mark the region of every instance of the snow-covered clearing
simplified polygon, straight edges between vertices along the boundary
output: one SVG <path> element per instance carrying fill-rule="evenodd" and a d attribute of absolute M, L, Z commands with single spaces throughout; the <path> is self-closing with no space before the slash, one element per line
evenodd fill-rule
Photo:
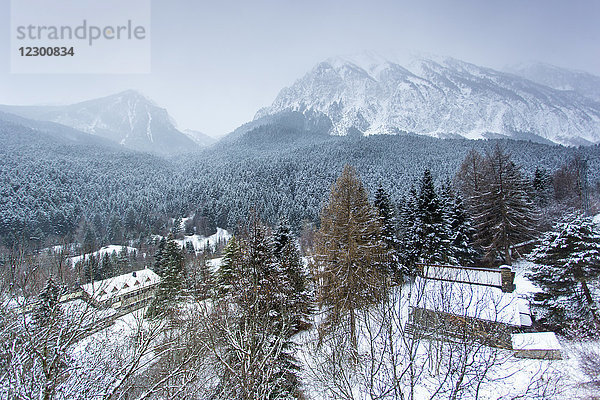
<path fill-rule="evenodd" d="M 232 236 L 227 230 L 221 228 L 217 228 L 217 232 L 214 234 L 207 237 L 200 235 L 187 235 L 182 238 L 184 239 L 178 239 L 174 240 L 179 244 L 180 247 L 184 247 L 186 243 L 191 243 L 197 253 L 204 251 L 207 247 L 214 251 L 215 251 L 218 245 L 226 243 Z M 160 235 L 153 235 L 154 240 L 159 240 L 164 237 Z"/>
<path fill-rule="evenodd" d="M 212 251 L 216 250 L 217 246 L 220 244 L 226 243 L 232 236 L 227 230 L 221 228 L 217 228 L 217 232 L 214 234 L 207 237 L 200 235 L 194 235 L 186 236 L 182 239 L 176 240 L 179 245 L 183 247 L 187 243 L 191 243 L 196 251 L 197 252 L 203 251 L 205 248 L 209 247 Z"/>
<path fill-rule="evenodd" d="M 92 253 L 88 253 L 80 256 L 70 257 L 69 260 L 73 266 L 74 265 L 81 261 L 86 260 L 92 257 L 100 258 L 106 255 L 110 255 L 114 253 L 118 254 L 124 251 L 126 251 L 128 255 L 132 254 L 138 251 L 136 248 L 127 246 L 113 245 L 109 245 L 103 247 L 99 250 Z"/>

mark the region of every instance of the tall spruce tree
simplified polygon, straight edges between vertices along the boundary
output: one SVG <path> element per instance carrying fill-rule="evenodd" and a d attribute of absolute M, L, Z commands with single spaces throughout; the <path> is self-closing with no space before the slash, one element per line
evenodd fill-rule
<path fill-rule="evenodd" d="M 45 285 L 38 295 L 38 300 L 33 315 L 36 326 L 46 326 L 53 323 L 60 314 L 60 307 L 59 303 L 60 297 L 63 292 L 63 288 L 59 285 L 50 277 L 47 280 Z"/>
<path fill-rule="evenodd" d="M 537 166 L 532 181 L 533 197 L 538 205 L 544 206 L 549 202 L 552 197 L 553 193 L 552 181 L 552 177 L 546 169 Z"/>
<path fill-rule="evenodd" d="M 600 335 L 600 317 L 598 309 L 600 302 L 598 295 L 600 272 L 600 232 L 591 217 L 585 217 L 581 214 L 576 214 L 567 217 L 548 232 L 543 235 L 540 243 L 531 253 L 530 258 L 537 263 L 529 277 L 534 282 L 542 288 L 543 292 L 535 294 L 533 304 L 540 322 L 551 329 L 560 331 L 571 324 L 575 333 Z"/>
<path fill-rule="evenodd" d="M 418 234 L 420 238 L 422 246 L 420 250 L 420 258 L 422 262 L 431 263 L 452 263 L 456 262 L 453 256 L 451 245 L 450 233 L 444 217 L 444 211 L 441 200 L 436 191 L 432 176 L 429 169 L 425 169 L 421 183 L 418 201 L 418 214 L 417 218 L 420 223 Z"/>
<path fill-rule="evenodd" d="M 450 236 L 450 245 L 453 259 L 459 264 L 464 266 L 473 263 L 478 256 L 478 254 L 474 247 L 473 238 L 474 240 L 475 231 L 472 226 L 472 222 L 466 211 L 460 194 L 454 192 L 449 180 L 442 187 L 440 195 L 444 216 L 445 223 Z"/>
<path fill-rule="evenodd" d="M 474 217 L 476 233 L 476 243 L 484 250 L 486 257 L 490 260 L 501 258 L 504 263 L 511 264 L 513 259 L 511 249 L 514 245 L 526 240 L 535 238 L 538 215 L 528 195 L 530 191 L 526 181 L 523 177 L 519 168 L 511 159 L 510 155 L 497 144 L 492 152 L 487 153 L 485 158 L 470 154 L 465 160 L 457 179 L 459 186 L 463 188 L 463 192 L 468 198 L 468 203 Z M 461 174 L 464 168 L 473 173 Z M 473 186 L 476 180 L 478 185 Z M 478 179 L 473 178 L 474 173 Z"/>
<path fill-rule="evenodd" d="M 386 247 L 380 239 L 380 226 L 377 213 L 368 201 L 366 191 L 353 168 L 346 165 L 332 188 L 328 203 L 321 212 L 321 227 L 316 236 L 316 249 L 315 260 L 318 272 L 317 278 L 319 282 L 318 305 L 328 311 L 319 330 L 324 334 L 341 323 L 347 317 L 350 341 L 356 357 L 358 344 L 355 310 L 377 301 L 383 296 L 382 285 L 383 279 L 377 264 L 386 257 Z"/>
<path fill-rule="evenodd" d="M 416 273 L 416 265 L 420 260 L 420 250 L 422 247 L 421 239 L 419 233 L 420 220 L 418 218 L 418 195 L 416 190 L 413 185 L 408 195 L 404 200 L 402 204 L 400 216 L 401 216 L 399 226 L 400 233 L 399 237 L 400 243 L 400 258 L 404 269 L 413 277 Z"/>
<path fill-rule="evenodd" d="M 161 318 L 167 316 L 173 316 L 178 302 L 183 296 L 184 283 L 185 279 L 184 272 L 184 253 L 175 240 L 172 234 L 169 234 L 162 251 L 160 260 L 157 264 L 162 272 L 161 281 L 159 285 L 154 299 L 148 308 L 147 315 L 148 318 Z"/>
<path fill-rule="evenodd" d="M 388 255 L 387 259 L 383 262 L 384 272 L 392 276 L 395 281 L 400 282 L 404 280 L 404 275 L 408 272 L 402 266 L 400 256 L 400 244 L 397 233 L 397 225 L 398 223 L 395 210 L 386 191 L 380 186 L 376 192 L 375 196 L 374 205 L 377 211 L 381 230 L 381 239 L 385 245 Z"/>
<path fill-rule="evenodd" d="M 168 240 L 164 237 L 162 237 L 159 241 L 154 256 L 154 262 L 153 271 L 159 275 L 159 276 L 163 276 L 164 273 L 163 268 L 163 264 L 162 262 L 166 244 Z"/>
<path fill-rule="evenodd" d="M 294 237 L 292 233 L 292 230 L 287 219 L 285 218 L 281 218 L 275 232 L 274 237 L 274 253 L 276 256 L 280 256 L 282 252 L 284 247 L 289 243 L 294 242 Z"/>
<path fill-rule="evenodd" d="M 269 286 L 273 284 L 268 279 L 276 275 L 276 261 L 274 253 L 274 241 L 268 227 L 264 225 L 257 215 L 253 213 L 250 218 L 249 228 L 248 226 L 246 261 L 249 272 L 253 285 L 264 285 Z"/>
<path fill-rule="evenodd" d="M 286 268 L 279 266 L 279 258 L 275 256 L 275 246 L 273 238 L 267 227 L 262 224 L 256 215 L 252 215 L 247 232 L 243 240 L 230 241 L 226 249 L 225 264 L 226 268 L 220 276 L 223 286 L 229 295 L 216 300 L 224 303 L 222 307 L 217 308 L 229 310 L 233 303 L 236 312 L 228 317 L 227 339 L 222 347 L 227 367 L 223 369 L 222 390 L 231 398 L 295 398 L 298 394 L 299 381 L 297 375 L 299 365 L 294 356 L 294 344 L 291 338 L 296 331 L 296 316 L 291 307 L 298 304 L 288 297 L 292 294 L 285 272 Z M 287 255 L 294 243 L 288 243 L 281 250 L 280 259 L 291 260 Z M 261 397 L 257 393 L 270 393 L 269 397 Z M 225 284 L 225 280 L 232 283 Z"/>
<path fill-rule="evenodd" d="M 309 279 L 300 254 L 298 244 L 292 233 L 286 219 L 282 219 L 279 224 L 274 234 L 274 253 L 276 257 L 279 277 L 283 294 L 285 313 L 289 314 L 289 319 L 292 324 L 292 329 L 295 332 L 307 329 L 311 326 L 310 320 L 312 309 L 312 294 L 309 288 Z"/>
<path fill-rule="evenodd" d="M 217 294 L 223 296 L 231 292 L 235 285 L 235 281 L 241 274 L 243 253 L 240 241 L 236 236 L 232 236 L 225 247 L 222 260 L 217 273 Z"/>

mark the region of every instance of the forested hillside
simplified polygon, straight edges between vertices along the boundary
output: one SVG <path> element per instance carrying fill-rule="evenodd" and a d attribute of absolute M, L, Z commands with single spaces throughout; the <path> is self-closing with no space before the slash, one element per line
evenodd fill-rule
<path fill-rule="evenodd" d="M 571 148 L 508 140 L 471 141 L 460 139 L 436 139 L 412 135 L 350 138 L 332 137 L 282 124 L 260 126 L 235 139 L 196 153 L 167 158 L 94 144 L 64 141 L 18 125 L 4 123 L 0 128 L 0 182 L 0 233 L 5 246 L 24 241 L 40 246 L 53 237 L 82 235 L 89 229 L 98 243 L 119 243 L 153 233 L 166 231 L 170 219 L 194 215 L 212 229 L 217 226 L 235 230 L 253 208 L 267 224 L 274 225 L 281 216 L 287 216 L 292 226 L 298 228 L 304 220 L 315 222 L 332 181 L 345 164 L 353 164 L 371 194 L 381 185 L 388 192 L 393 203 L 398 204 L 425 169 L 429 168 L 435 181 L 440 182 L 453 177 L 466 154 L 472 149 L 485 153 L 500 143 L 531 180 L 537 167 L 552 174 L 579 153 L 588 163 L 588 181 L 590 189 L 596 188 L 600 177 L 600 150 L 598 146 Z"/>

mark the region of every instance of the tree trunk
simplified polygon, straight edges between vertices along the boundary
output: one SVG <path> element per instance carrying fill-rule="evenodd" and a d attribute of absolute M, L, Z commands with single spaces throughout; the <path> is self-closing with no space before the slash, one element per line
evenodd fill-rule
<path fill-rule="evenodd" d="M 505 245 L 505 263 L 508 265 L 512 265 L 512 261 L 510 245 L 507 242 Z"/>
<path fill-rule="evenodd" d="M 593 307 L 594 305 L 594 301 L 592 297 L 588 286 L 586 281 L 583 278 L 581 281 L 581 287 L 583 291 L 585 298 L 587 302 L 591 307 L 591 312 L 593 317 L 596 322 L 600 322 L 596 313 L 596 312 Z"/>
<path fill-rule="evenodd" d="M 353 362 L 357 362 L 358 360 L 358 347 L 356 331 L 356 327 L 355 312 L 353 308 L 349 309 L 350 315 L 350 335 L 352 356 Z"/>

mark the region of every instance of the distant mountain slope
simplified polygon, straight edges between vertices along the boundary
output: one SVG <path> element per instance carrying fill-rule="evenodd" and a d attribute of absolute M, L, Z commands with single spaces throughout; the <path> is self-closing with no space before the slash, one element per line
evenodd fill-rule
<path fill-rule="evenodd" d="M 194 141 L 175 128 L 172 120 L 165 109 L 159 107 L 145 97 L 134 91 L 126 91 L 121 93 L 101 98 L 65 106 L 0 106 L 0 110 L 31 119 L 55 122 L 94 135 L 107 139 L 131 149 L 142 151 L 166 154 L 192 150 L 197 147 Z"/>
<path fill-rule="evenodd" d="M 258 117 L 251 121 L 242 125 L 221 139 L 218 143 L 222 146 L 228 146 L 232 143 L 241 139 L 247 142 L 253 140 L 251 137 L 260 137 L 261 141 L 260 145 L 268 145 L 270 141 L 278 142 L 278 136 L 286 136 L 286 140 L 292 138 L 301 139 L 307 136 L 326 136 L 332 127 L 330 119 L 321 113 L 315 113 L 305 110 L 304 112 L 284 110 L 280 112 L 276 112 L 272 114 Z M 278 129 L 284 133 L 272 136 L 272 131 Z M 265 132 L 269 132 L 266 136 L 270 136 L 265 143 Z M 262 129 L 270 127 L 274 129 Z M 290 131 L 293 132 L 290 137 Z"/>
<path fill-rule="evenodd" d="M 329 132 L 334 135 L 361 134 L 395 134 L 409 132 L 437 137 L 496 138 L 501 137 L 522 138 L 543 142 L 552 142 L 570 145 L 600 143 L 600 104 L 574 91 L 561 91 L 518 76 L 448 58 L 435 61 L 427 58 L 414 58 L 403 65 L 378 56 L 362 55 L 358 57 L 335 57 L 319 64 L 290 87 L 283 89 L 270 107 L 260 110 L 254 119 L 258 120 L 286 111 L 319 114 L 330 119 L 332 127 Z"/>
<path fill-rule="evenodd" d="M 574 71 L 557 67 L 552 65 L 541 63 L 528 63 L 506 68 L 507 71 L 543 85 L 562 91 L 573 91 L 596 102 L 600 102 L 600 77 L 581 71 Z"/>
<path fill-rule="evenodd" d="M 7 129 L 6 134 L 12 134 L 12 139 L 16 141 L 33 141 L 35 137 L 43 137 L 47 140 L 59 141 L 66 144 L 98 145 L 112 147 L 116 147 L 116 143 L 100 137 L 85 133 L 64 125 L 47 121 L 41 121 L 29 119 L 13 114 L 2 112 L 0 110 L 0 124 L 5 127 L 12 127 L 13 129 Z"/>
<path fill-rule="evenodd" d="M 182 132 L 189 138 L 193 140 L 198 146 L 203 147 L 207 147 L 212 145 L 218 141 L 216 139 L 201 132 L 189 129 L 187 129 Z"/>

